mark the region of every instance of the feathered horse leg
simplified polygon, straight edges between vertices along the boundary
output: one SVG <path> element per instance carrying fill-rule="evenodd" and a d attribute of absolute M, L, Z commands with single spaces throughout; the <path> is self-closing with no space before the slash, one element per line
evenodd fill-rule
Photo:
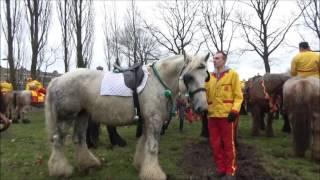
<path fill-rule="evenodd" d="M 101 164 L 100 162 L 89 150 L 86 143 L 86 135 L 88 123 L 89 116 L 85 111 L 81 111 L 78 115 L 77 119 L 74 126 L 74 131 L 73 140 L 75 145 L 76 155 L 76 159 L 79 166 L 80 170 L 84 170 L 93 167 L 100 166 Z"/>
<path fill-rule="evenodd" d="M 46 98 L 45 112 L 48 137 L 51 143 L 52 150 L 51 155 L 49 159 L 48 164 L 49 175 L 52 176 L 61 176 L 66 177 L 71 176 L 72 172 L 73 172 L 73 168 L 69 163 L 67 159 L 64 154 L 64 141 L 66 134 L 66 130 L 68 129 L 69 125 L 65 119 L 58 119 L 58 116 L 55 104 L 56 104 L 55 99 L 52 98 L 50 93 Z"/>
<path fill-rule="evenodd" d="M 139 166 L 140 168 L 140 179 L 147 180 L 151 179 L 155 179 L 159 180 L 166 179 L 166 175 L 165 174 L 161 168 L 158 161 L 159 145 L 161 128 L 163 123 L 158 115 L 155 115 L 149 119 L 151 120 L 145 124 L 146 128 L 146 132 L 144 132 L 143 136 L 140 138 L 138 143 L 134 160 L 135 160 L 135 164 Z"/>

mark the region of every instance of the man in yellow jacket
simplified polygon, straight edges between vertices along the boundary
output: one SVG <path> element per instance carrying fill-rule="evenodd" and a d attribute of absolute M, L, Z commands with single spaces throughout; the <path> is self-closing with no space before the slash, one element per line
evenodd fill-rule
<path fill-rule="evenodd" d="M 32 103 L 42 103 L 44 102 L 46 91 L 44 87 L 43 89 L 43 85 L 39 82 L 40 81 L 34 80 L 30 77 L 27 79 L 27 83 L 25 89 L 26 90 L 27 90 L 31 91 L 32 95 Z"/>
<path fill-rule="evenodd" d="M 0 85 L 2 89 L 1 88 L 1 92 L 5 94 L 9 92 L 13 91 L 13 87 L 11 83 L 7 80 L 3 82 L 2 81 Z"/>
<path fill-rule="evenodd" d="M 243 98 L 239 76 L 235 71 L 226 66 L 227 56 L 224 52 L 218 52 L 214 55 L 213 64 L 214 62 L 215 71 L 210 76 L 210 80 L 206 83 L 208 106 L 209 104 L 208 113 L 208 126 L 210 143 L 216 165 L 216 173 L 218 177 L 224 176 L 228 179 L 235 179 L 235 175 L 237 168 L 236 159 L 235 138 L 235 122 L 238 118 L 241 105 Z"/>
<path fill-rule="evenodd" d="M 291 65 L 291 75 L 294 76 L 307 77 L 311 76 L 315 77 L 320 78 L 320 54 L 315 52 L 311 52 L 308 42 L 302 42 L 300 43 L 299 44 L 299 53 L 294 57 L 292 62 Z"/>
<path fill-rule="evenodd" d="M 27 79 L 27 83 L 25 89 L 26 90 L 35 90 L 35 91 L 39 89 L 43 88 L 43 86 L 39 81 L 35 80 L 31 79 L 33 78 L 29 78 Z"/>

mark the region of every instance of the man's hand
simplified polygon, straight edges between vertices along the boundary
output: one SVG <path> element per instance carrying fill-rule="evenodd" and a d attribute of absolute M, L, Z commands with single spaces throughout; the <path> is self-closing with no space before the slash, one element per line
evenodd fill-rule
<path fill-rule="evenodd" d="M 231 111 L 228 116 L 227 118 L 229 122 L 233 122 L 237 119 L 238 115 L 238 113 L 233 111 Z"/>

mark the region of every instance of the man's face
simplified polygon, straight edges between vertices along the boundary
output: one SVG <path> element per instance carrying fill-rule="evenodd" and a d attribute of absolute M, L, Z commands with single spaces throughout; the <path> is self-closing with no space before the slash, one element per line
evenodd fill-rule
<path fill-rule="evenodd" d="M 218 53 L 214 55 L 213 59 L 214 67 L 216 68 L 220 68 L 224 66 L 226 61 L 223 59 L 223 54 L 219 53 Z"/>

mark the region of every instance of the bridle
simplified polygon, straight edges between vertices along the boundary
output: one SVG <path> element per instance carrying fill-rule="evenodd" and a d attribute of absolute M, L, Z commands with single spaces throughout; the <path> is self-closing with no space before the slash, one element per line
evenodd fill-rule
<path fill-rule="evenodd" d="M 181 70 L 179 74 L 179 81 L 181 81 L 182 80 L 187 89 L 188 95 L 189 93 L 189 97 L 192 99 L 195 94 L 199 92 L 205 91 L 206 93 L 206 88 L 202 87 L 200 87 L 192 91 L 189 90 L 188 84 L 189 83 L 185 82 L 184 77 L 184 75 L 182 75 L 183 71 L 184 71 L 188 64 L 189 63 L 185 63 Z M 179 91 L 180 91 L 180 89 L 182 88 L 178 87 Z M 179 85 L 180 87 L 180 83 L 178 83 Z"/>

